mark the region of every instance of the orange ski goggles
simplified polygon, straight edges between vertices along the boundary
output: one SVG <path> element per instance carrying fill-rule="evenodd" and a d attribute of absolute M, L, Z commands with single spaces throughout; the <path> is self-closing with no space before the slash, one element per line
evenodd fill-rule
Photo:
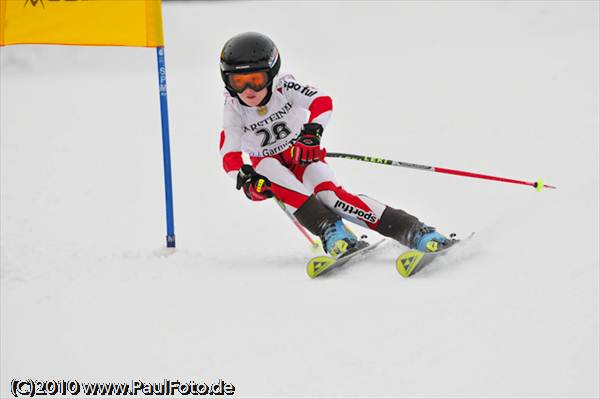
<path fill-rule="evenodd" d="M 236 93 L 241 93 L 248 87 L 255 91 L 259 91 L 266 87 L 269 81 L 267 73 L 264 71 L 256 71 L 258 72 L 242 73 L 234 73 L 228 75 L 228 80 L 231 87 Z"/>

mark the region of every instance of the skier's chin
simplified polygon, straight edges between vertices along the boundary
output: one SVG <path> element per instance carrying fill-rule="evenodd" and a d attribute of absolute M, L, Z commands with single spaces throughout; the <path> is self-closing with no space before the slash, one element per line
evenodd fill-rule
<path fill-rule="evenodd" d="M 247 105 L 251 107 L 255 107 L 259 105 L 267 95 L 267 87 L 257 92 L 250 89 L 247 89 L 243 92 L 239 94 L 240 99 Z"/>

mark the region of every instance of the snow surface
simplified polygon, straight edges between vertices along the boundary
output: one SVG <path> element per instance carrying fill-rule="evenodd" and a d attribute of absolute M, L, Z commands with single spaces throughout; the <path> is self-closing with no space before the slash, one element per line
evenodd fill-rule
<path fill-rule="evenodd" d="M 11 378 L 159 381 L 166 377 L 206 381 L 221 378 L 234 384 L 239 397 L 371 396 L 389 397 L 599 397 L 599 291 L 599 2 L 539 2 L 244 2 L 165 3 L 164 14 L 172 143 L 177 253 L 159 257 L 165 231 L 161 144 L 155 53 L 152 49 L 45 46 L 10 46 L 1 49 L 1 398 L 8 397 Z M 466 247 L 407 281 L 397 274 L 393 261 L 402 248 L 390 244 L 367 261 L 352 264 L 328 278 L 309 280 L 303 264 L 312 255 L 301 235 L 273 202 L 248 202 L 222 171 L 217 148 L 222 115 L 222 85 L 217 67 L 220 48 L 231 35 L 251 29 L 269 34 L 279 46 L 285 71 L 332 94 L 336 110 L 323 140 L 328 150 L 359 153 L 528 180 L 543 178 L 560 189 L 538 193 L 531 188 L 341 160 L 331 161 L 343 186 L 406 210 L 447 233 L 478 233 Z"/>

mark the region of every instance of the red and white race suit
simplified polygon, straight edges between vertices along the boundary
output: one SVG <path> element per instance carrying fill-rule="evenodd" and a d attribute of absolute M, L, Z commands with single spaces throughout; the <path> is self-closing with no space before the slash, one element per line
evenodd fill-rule
<path fill-rule="evenodd" d="M 290 150 L 294 140 L 299 136 L 303 123 L 314 122 L 326 126 L 332 114 L 332 98 L 322 91 L 314 87 L 297 82 L 292 75 L 284 75 L 275 79 L 271 97 L 264 106 L 250 107 L 240 103 L 239 99 L 225 91 L 224 121 L 220 139 L 220 150 L 225 171 L 235 180 L 238 171 L 244 163 L 242 153 L 248 154 L 252 165 L 258 173 L 268 178 L 272 182 L 271 191 L 293 211 L 297 210 L 313 193 L 325 205 L 345 219 L 363 226 L 376 229 L 386 206 L 368 196 L 349 193 L 338 184 L 331 166 L 324 161 L 315 162 L 306 166 L 293 163 L 291 157 Z"/>

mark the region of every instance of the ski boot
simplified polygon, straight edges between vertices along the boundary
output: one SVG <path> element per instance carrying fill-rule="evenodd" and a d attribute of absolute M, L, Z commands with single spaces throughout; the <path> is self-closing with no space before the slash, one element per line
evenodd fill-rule
<path fill-rule="evenodd" d="M 411 248 L 416 249 L 422 252 L 437 252 L 451 246 L 456 242 L 451 234 L 451 238 L 447 238 L 436 231 L 435 228 L 423 224 L 418 230 L 414 232 L 411 241 Z"/>
<path fill-rule="evenodd" d="M 294 214 L 299 223 L 313 234 L 319 236 L 325 252 L 332 256 L 337 257 L 351 249 L 355 248 L 358 241 L 356 236 L 348 229 L 344 225 L 340 217 L 318 200 L 314 193 L 300 206 Z"/>
<path fill-rule="evenodd" d="M 335 222 L 326 224 L 321 230 L 320 238 L 325 252 L 335 257 L 339 257 L 345 253 L 350 249 L 356 246 L 358 241 L 356 235 L 349 230 L 340 219 Z"/>

